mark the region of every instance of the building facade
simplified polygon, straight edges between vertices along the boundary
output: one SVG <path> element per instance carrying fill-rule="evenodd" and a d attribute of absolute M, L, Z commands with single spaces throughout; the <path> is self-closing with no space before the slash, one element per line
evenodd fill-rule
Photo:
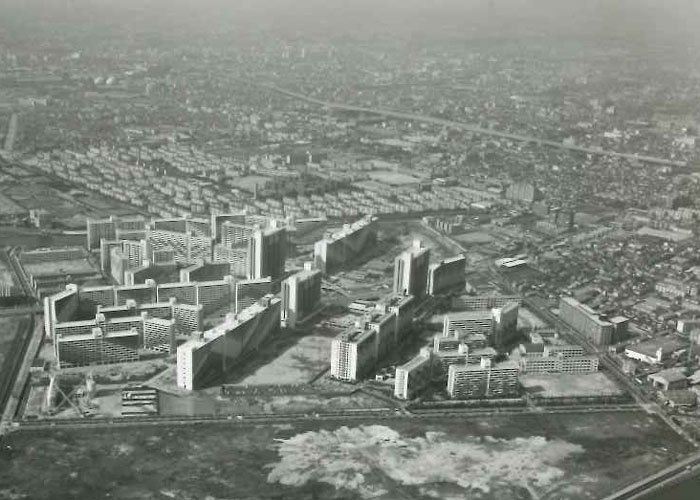
<path fill-rule="evenodd" d="M 465 268 L 466 270 L 466 257 L 461 255 L 432 264 L 428 268 L 427 289 L 428 295 L 435 295 L 454 290 L 464 290 L 466 283 Z"/>
<path fill-rule="evenodd" d="M 426 248 L 421 248 L 420 241 L 416 240 L 411 248 L 396 257 L 394 265 L 393 290 L 395 294 L 404 295 L 412 295 L 415 297 L 420 298 L 425 295 L 427 286 L 430 254 L 430 250 Z"/>
<path fill-rule="evenodd" d="M 283 281 L 281 287 L 282 309 L 282 315 L 281 320 L 283 326 L 294 328 L 298 322 L 303 321 L 318 308 L 321 298 L 321 291 L 322 275 L 319 270 L 304 270 Z"/>
<path fill-rule="evenodd" d="M 490 359 L 482 359 L 479 365 L 453 365 L 449 367 L 447 389 L 452 399 L 474 399 L 504 397 L 513 397 L 518 395 L 519 386 L 518 381 L 519 370 L 516 362 L 505 362 L 493 367 Z"/>
<path fill-rule="evenodd" d="M 595 311 L 571 297 L 561 297 L 559 304 L 559 317 L 572 328 L 589 339 L 589 340 L 597 345 L 607 345 L 611 344 L 613 337 L 613 324 L 605 319 L 601 318 L 599 314 Z"/>

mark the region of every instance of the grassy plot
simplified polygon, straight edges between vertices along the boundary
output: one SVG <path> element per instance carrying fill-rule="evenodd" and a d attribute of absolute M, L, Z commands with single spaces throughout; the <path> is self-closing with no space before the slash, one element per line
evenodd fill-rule
<path fill-rule="evenodd" d="M 0 318 L 0 376 L 4 374 L 3 370 L 7 361 L 8 356 L 12 355 L 13 348 L 16 344 L 16 339 L 24 329 L 27 320 L 23 318 L 11 317 L 7 317 L 5 318 Z"/>
<path fill-rule="evenodd" d="M 314 421 L 292 425 L 238 426 L 231 424 L 165 427 L 117 428 L 110 430 L 80 430 L 10 434 L 0 451 L 0 498 L 64 499 L 71 498 L 153 498 L 360 499 L 369 498 L 460 499 L 545 498 L 593 499 L 664 466 L 691 450 L 689 446 L 654 417 L 639 412 L 614 414 L 498 416 L 485 419 L 413 419 L 369 420 L 362 425 Z"/>

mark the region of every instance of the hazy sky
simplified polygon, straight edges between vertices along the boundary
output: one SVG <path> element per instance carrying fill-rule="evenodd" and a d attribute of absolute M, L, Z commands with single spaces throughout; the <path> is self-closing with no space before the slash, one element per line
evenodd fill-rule
<path fill-rule="evenodd" d="M 417 34 L 459 36 L 522 36 L 526 35 L 641 38 L 646 40 L 673 39 L 684 41 L 697 38 L 700 31 L 700 0 L 0 0 L 0 27 L 25 28 L 33 23 L 54 24 L 129 26 L 135 29 L 151 32 L 167 31 L 170 23 L 198 32 L 236 26 L 241 29 L 259 28 L 291 33 L 298 32 L 341 34 Z"/>

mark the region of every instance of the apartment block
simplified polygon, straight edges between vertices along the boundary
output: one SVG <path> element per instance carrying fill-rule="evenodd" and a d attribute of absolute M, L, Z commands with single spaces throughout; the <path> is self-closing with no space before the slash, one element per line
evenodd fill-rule
<path fill-rule="evenodd" d="M 345 224 L 341 230 L 327 235 L 321 240 L 314 244 L 314 257 L 315 267 L 326 274 L 334 273 L 354 260 L 369 246 L 376 242 L 376 225 L 377 217 L 367 216 L 351 224 Z"/>
<path fill-rule="evenodd" d="M 450 291 L 461 291 L 465 289 L 466 283 L 466 277 L 465 273 L 466 267 L 466 257 L 461 255 L 432 264 L 428 268 L 427 287 L 427 293 L 430 295 L 436 295 Z"/>
<path fill-rule="evenodd" d="M 592 342 L 597 345 L 608 345 L 612 342 L 613 334 L 613 324 L 589 307 L 579 302 L 571 297 L 561 297 L 559 303 L 559 317 L 572 328 L 589 339 Z"/>
<path fill-rule="evenodd" d="M 514 362 L 505 362 L 493 367 L 490 359 L 483 359 L 479 365 L 453 365 L 449 367 L 447 389 L 452 399 L 472 399 L 506 397 L 518 396 L 518 365 Z"/>
<path fill-rule="evenodd" d="M 317 309 L 320 303 L 322 276 L 320 270 L 305 270 L 295 274 L 283 281 L 281 286 L 282 308 L 282 315 L 281 319 L 283 326 L 294 328 L 298 322 L 302 322 Z"/>
<path fill-rule="evenodd" d="M 399 399 L 408 400 L 413 398 L 417 393 L 432 382 L 432 361 L 431 354 L 429 349 L 423 349 L 418 355 L 406 363 L 396 368 L 396 372 L 394 390 L 394 396 Z"/>

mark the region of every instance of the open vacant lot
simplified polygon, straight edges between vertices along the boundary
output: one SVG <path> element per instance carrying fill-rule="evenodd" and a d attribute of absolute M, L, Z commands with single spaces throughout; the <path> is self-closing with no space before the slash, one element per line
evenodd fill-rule
<path fill-rule="evenodd" d="M 26 264 L 22 264 L 27 272 L 36 277 L 47 276 L 52 276 L 56 274 L 87 274 L 98 271 L 85 259 L 75 259 L 71 260 L 66 260 Z"/>
<path fill-rule="evenodd" d="M 86 240 L 86 235 L 69 235 L 44 232 L 37 229 L 13 227 L 11 226 L 0 226 L 0 233 L 3 237 L 2 244 L 9 246 L 21 246 L 27 249 L 66 246 L 84 245 Z"/>
<path fill-rule="evenodd" d="M 403 173 L 386 170 L 381 170 L 377 171 L 373 171 L 368 174 L 371 179 L 381 182 L 390 186 L 397 186 L 407 184 L 419 184 L 420 179 Z"/>
<path fill-rule="evenodd" d="M 1 192 L 0 193 L 0 213 L 7 215 L 22 215 L 26 213 L 26 210 L 25 210 L 10 198 Z"/>
<path fill-rule="evenodd" d="M 256 394 L 226 397 L 218 397 L 214 395 L 214 391 L 208 390 L 196 393 L 177 396 L 170 394 L 162 393 L 160 399 L 160 411 L 162 415 L 237 415 L 311 413 L 343 410 L 350 409 L 387 409 L 390 404 L 380 399 L 360 392 L 341 394 L 326 394 L 316 393 L 283 395 L 267 394 Z"/>
<path fill-rule="evenodd" d="M 20 333 L 23 331 L 26 320 L 24 318 L 14 317 L 0 317 L 0 377 L 3 377 L 3 370 L 8 356 L 12 355 L 13 346 L 16 344 L 16 340 Z"/>
<path fill-rule="evenodd" d="M 570 500 L 599 498 L 611 490 L 647 474 L 690 451 L 690 447 L 655 418 L 641 413 L 582 415 L 535 415 L 481 419 L 437 419 L 433 420 L 397 419 L 367 422 L 346 427 L 338 423 L 309 422 L 297 425 L 238 426 L 234 424 L 175 427 L 116 428 L 110 431 L 87 430 L 11 434 L 0 452 L 0 498 L 62 499 L 67 498 L 265 498 L 381 499 L 562 498 Z"/>
<path fill-rule="evenodd" d="M 502 416 L 489 418 L 416 420 L 412 418 L 368 421 L 361 425 L 313 421 L 295 425 L 254 425 L 243 422 L 214 425 L 129 428 L 115 428 L 111 430 L 66 430 L 11 434 L 0 451 L 0 498 L 36 499 L 111 498 L 116 499 L 155 498 L 202 499 L 206 498 L 305 499 L 492 499 L 593 499 L 662 467 L 690 451 L 690 447 L 655 418 L 640 412 L 616 414 Z"/>
<path fill-rule="evenodd" d="M 624 392 L 602 372 L 594 372 L 587 374 L 532 374 L 521 376 L 520 381 L 527 392 L 534 395 L 552 397 L 587 397 L 605 395 L 618 395 Z"/>
<path fill-rule="evenodd" d="M 321 372 L 325 371 L 329 365 L 332 337 L 326 336 L 311 335 L 300 338 L 296 343 L 285 350 L 276 358 L 269 363 L 259 368 L 241 380 L 240 385 L 276 384 L 283 383 L 288 384 L 307 383 Z"/>

